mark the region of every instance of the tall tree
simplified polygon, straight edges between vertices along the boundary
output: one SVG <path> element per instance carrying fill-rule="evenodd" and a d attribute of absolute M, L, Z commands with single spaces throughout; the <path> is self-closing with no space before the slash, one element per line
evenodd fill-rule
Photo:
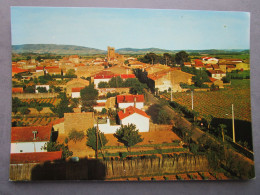
<path fill-rule="evenodd" d="M 177 53 L 176 52 L 175 59 L 176 63 L 179 64 L 183 65 L 185 63 L 183 62 L 187 62 L 190 61 L 188 53 L 184 52 L 186 51 L 181 51 Z"/>
<path fill-rule="evenodd" d="M 94 84 L 93 83 L 88 86 L 87 86 L 80 91 L 80 93 L 82 101 L 83 107 L 88 107 L 93 108 L 91 107 L 95 104 L 98 97 L 98 90 L 97 90 L 94 88 Z"/>
<path fill-rule="evenodd" d="M 128 149 L 133 146 L 137 144 L 138 143 L 143 141 L 143 137 L 142 139 L 140 134 L 139 136 L 139 131 L 134 124 L 130 124 L 126 125 L 121 125 L 121 126 L 116 132 L 116 134 L 115 134 L 119 141 L 121 141 L 127 148 Z"/>
<path fill-rule="evenodd" d="M 86 145 L 90 147 L 94 150 L 96 150 L 96 129 L 97 131 L 96 127 L 92 127 L 94 128 L 89 128 L 86 133 L 87 137 L 87 140 Z M 101 146 L 105 146 L 106 145 L 108 141 L 105 136 L 104 133 L 101 132 L 97 133 L 99 134 L 98 141 L 98 149 L 101 149 Z"/>
<path fill-rule="evenodd" d="M 67 94 L 63 92 L 59 94 L 58 98 L 60 98 L 61 99 L 58 105 L 50 109 L 57 114 L 58 114 L 59 118 L 60 118 L 64 117 L 64 113 L 69 113 L 73 112 L 72 106 L 71 108 L 69 105 L 69 100 L 66 95 Z"/>

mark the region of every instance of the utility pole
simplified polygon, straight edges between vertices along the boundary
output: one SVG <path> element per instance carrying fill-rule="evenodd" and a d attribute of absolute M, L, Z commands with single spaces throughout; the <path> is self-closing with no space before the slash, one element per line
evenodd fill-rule
<path fill-rule="evenodd" d="M 232 123 L 233 137 L 233 142 L 235 143 L 236 142 L 235 139 L 235 129 L 234 116 L 234 107 L 232 103 Z"/>
<path fill-rule="evenodd" d="M 171 89 L 171 103 L 173 101 L 172 92 L 172 86 Z"/>
<path fill-rule="evenodd" d="M 98 123 L 98 119 L 97 117 L 97 122 L 96 135 L 96 159 L 98 159 L 98 130 L 99 132 Z"/>
<path fill-rule="evenodd" d="M 192 109 L 193 111 L 193 106 L 194 108 L 193 103 L 193 91 L 191 91 L 191 95 L 192 105 Z"/>

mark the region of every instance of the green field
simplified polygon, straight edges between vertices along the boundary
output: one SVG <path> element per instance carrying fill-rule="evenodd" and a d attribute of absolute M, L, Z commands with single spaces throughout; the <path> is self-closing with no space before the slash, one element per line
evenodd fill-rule
<path fill-rule="evenodd" d="M 216 118 L 232 119 L 231 110 L 231 105 L 234 104 L 235 119 L 251 122 L 251 117 L 250 94 L 250 80 L 232 80 L 230 86 L 227 86 L 223 89 L 218 91 L 202 92 L 194 92 L 194 110 L 198 112 L 201 117 L 205 115 L 212 115 Z M 173 93 L 173 101 L 174 101 L 186 107 L 191 111 L 191 96 L 190 91 L 186 93 Z M 170 97 L 169 93 L 167 96 Z"/>

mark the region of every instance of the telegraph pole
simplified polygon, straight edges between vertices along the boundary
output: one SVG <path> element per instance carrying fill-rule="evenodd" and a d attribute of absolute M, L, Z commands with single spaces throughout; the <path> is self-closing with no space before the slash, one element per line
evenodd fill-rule
<path fill-rule="evenodd" d="M 193 91 L 191 91 L 191 95 L 192 105 L 192 109 L 193 111 L 193 106 L 194 108 L 193 103 Z"/>
<path fill-rule="evenodd" d="M 233 137 L 233 142 L 235 143 L 236 142 L 235 139 L 235 129 L 234 116 L 234 107 L 232 103 L 232 123 Z"/>
<path fill-rule="evenodd" d="M 96 135 L 96 159 L 98 159 L 98 129 L 99 131 L 98 124 L 98 119 L 97 117 L 97 122 Z"/>
<path fill-rule="evenodd" d="M 173 101 L 172 92 L 172 86 L 171 89 L 171 103 Z"/>

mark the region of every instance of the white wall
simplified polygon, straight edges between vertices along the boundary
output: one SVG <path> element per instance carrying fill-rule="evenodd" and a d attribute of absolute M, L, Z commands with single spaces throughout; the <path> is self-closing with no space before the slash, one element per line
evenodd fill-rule
<path fill-rule="evenodd" d="M 80 98 L 80 92 L 72 92 L 71 95 L 72 98 Z"/>
<path fill-rule="evenodd" d="M 94 84 L 96 88 L 98 88 L 98 84 L 101 82 L 109 82 L 111 78 L 105 78 L 103 79 L 94 79 Z"/>
<path fill-rule="evenodd" d="M 49 87 L 50 89 L 49 85 L 36 85 L 35 88 L 35 92 L 38 93 L 39 93 L 37 89 L 38 87 L 42 87 L 46 88 L 47 91 L 49 91 Z"/>
<path fill-rule="evenodd" d="M 44 142 L 25 142 L 11 143 L 11 153 L 20 153 L 37 152 L 46 152 L 46 150 L 42 149 L 47 142 L 46 141 Z"/>
<path fill-rule="evenodd" d="M 149 132 L 149 118 L 143 116 L 136 113 L 133 114 L 125 118 L 120 121 L 120 125 L 122 125 L 135 124 L 137 129 L 140 131 L 138 132 Z"/>
<path fill-rule="evenodd" d="M 110 120 L 108 119 L 107 118 L 107 123 L 105 124 L 100 124 L 98 125 L 100 131 L 104 133 L 105 134 L 112 134 L 116 133 L 117 129 L 118 129 L 122 126 L 120 125 L 115 125 L 111 126 L 110 124 Z M 94 127 L 98 126 L 97 125 L 98 124 L 94 124 Z"/>
<path fill-rule="evenodd" d="M 130 102 L 132 103 L 118 103 L 118 107 L 121 109 L 122 109 L 126 108 L 130 106 L 134 106 L 134 102 Z M 141 109 L 144 107 L 144 103 L 142 102 L 136 102 L 136 108 Z"/>

